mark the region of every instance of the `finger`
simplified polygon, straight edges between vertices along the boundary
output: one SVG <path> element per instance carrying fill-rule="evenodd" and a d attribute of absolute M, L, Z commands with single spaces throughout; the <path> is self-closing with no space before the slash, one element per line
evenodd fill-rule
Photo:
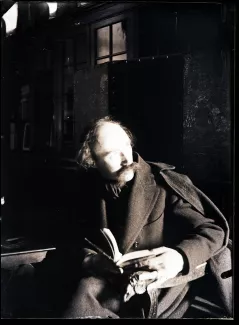
<path fill-rule="evenodd" d="M 163 268 L 164 266 L 165 259 L 164 256 L 160 255 L 160 256 L 149 258 L 146 260 L 140 261 L 136 261 L 138 262 L 134 263 L 134 268 L 139 269 L 139 268 L 147 270 L 147 269 L 152 270 L 157 270 L 161 263 Z"/>
<path fill-rule="evenodd" d="M 133 264 L 134 266 L 134 268 L 142 268 L 146 270 L 149 269 L 155 269 L 155 271 L 160 264 L 164 265 L 163 264 L 165 263 L 165 259 L 164 255 L 159 255 L 161 256 L 153 257 L 149 258 L 145 260 L 138 261 Z"/>
<path fill-rule="evenodd" d="M 147 271 L 148 269 L 148 263 L 150 262 L 146 261 L 142 261 L 144 262 L 137 262 L 133 264 L 129 267 L 125 268 L 126 269 L 133 269 L 131 268 L 136 269 L 142 269 Z"/>
<path fill-rule="evenodd" d="M 154 268 L 160 264 L 162 264 L 164 260 L 162 257 L 158 258 L 159 257 L 154 257 L 143 261 L 137 261 L 134 265 L 135 268 L 142 268 L 146 269 L 150 268 L 148 269 Z"/>
<path fill-rule="evenodd" d="M 148 260 L 148 264 L 150 264 L 155 263 L 160 264 L 165 262 L 165 255 L 163 252 L 161 255 L 151 258 Z"/>
<path fill-rule="evenodd" d="M 161 247 L 155 248 L 151 250 L 151 251 L 157 255 L 164 253 L 169 250 L 167 247 L 163 246 Z"/>
<path fill-rule="evenodd" d="M 153 280 L 157 278 L 158 274 L 158 272 L 156 271 L 152 271 L 154 272 L 143 272 L 140 274 L 139 275 L 139 281 L 149 280 Z"/>
<path fill-rule="evenodd" d="M 131 297 L 135 294 L 135 292 L 132 286 L 129 284 L 127 287 L 126 292 L 123 299 L 125 303 L 126 302 L 129 301 Z"/>
<path fill-rule="evenodd" d="M 165 268 L 165 266 L 163 262 L 158 260 L 151 260 L 148 264 L 147 268 L 150 270 L 164 270 Z"/>

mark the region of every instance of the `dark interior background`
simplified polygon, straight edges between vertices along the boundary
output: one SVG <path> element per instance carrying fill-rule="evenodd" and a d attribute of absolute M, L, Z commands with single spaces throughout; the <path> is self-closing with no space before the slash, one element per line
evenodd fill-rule
<path fill-rule="evenodd" d="M 75 156 L 81 145 L 81 136 L 84 128 L 91 119 L 111 114 L 131 128 L 137 139 L 136 150 L 146 159 L 163 161 L 176 166 L 178 171 L 188 174 L 194 181 L 221 209 L 232 227 L 234 205 L 233 200 L 234 179 L 233 173 L 234 140 L 233 136 L 235 43 L 235 3 L 229 3 L 140 3 L 95 3 L 86 10 L 65 11 L 61 9 L 59 17 L 49 20 L 42 17 L 37 23 L 29 22 L 26 9 L 19 18 L 19 26 L 13 35 L 5 36 L 2 23 L 1 52 L 1 196 L 5 198 L 5 203 L 1 208 L 2 232 L 4 238 L 10 235 L 26 233 L 43 237 L 49 229 L 49 237 L 67 218 L 67 199 L 74 192 Z M 95 66 L 95 28 L 118 20 L 127 19 L 127 60 Z M 27 114 L 24 118 L 21 111 L 22 86 L 29 85 Z M 27 122 L 31 125 L 30 150 L 23 150 L 24 127 Z M 11 134 L 11 123 L 15 123 L 17 133 Z M 10 147 L 14 137 L 16 146 Z"/>
<path fill-rule="evenodd" d="M 182 167 L 183 126 L 183 78 L 184 58 L 180 55 L 176 56 L 172 55 L 166 57 L 136 61 L 129 61 L 126 63 L 115 63 L 110 66 L 110 113 L 129 127 L 132 131 L 136 138 L 135 148 L 146 160 L 153 161 L 162 161 Z"/>

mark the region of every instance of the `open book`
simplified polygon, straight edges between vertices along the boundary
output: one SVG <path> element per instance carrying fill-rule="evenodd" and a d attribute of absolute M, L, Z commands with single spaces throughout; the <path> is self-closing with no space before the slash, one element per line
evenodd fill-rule
<path fill-rule="evenodd" d="M 100 248 L 91 242 L 86 238 L 85 238 L 88 243 L 99 253 L 101 253 L 107 257 L 108 258 L 114 261 L 119 268 L 126 268 L 131 266 L 139 261 L 141 261 L 150 257 L 157 256 L 157 248 L 155 249 L 150 250 L 146 249 L 137 251 L 130 252 L 123 255 L 122 254 L 119 250 L 116 240 L 112 232 L 107 228 L 102 228 L 101 232 L 107 241 L 110 248 L 110 249 L 112 256 L 111 256 L 107 254 Z"/>

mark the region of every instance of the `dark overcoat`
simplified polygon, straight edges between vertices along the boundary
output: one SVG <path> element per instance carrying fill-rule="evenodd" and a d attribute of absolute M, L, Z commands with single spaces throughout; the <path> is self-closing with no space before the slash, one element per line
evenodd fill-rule
<path fill-rule="evenodd" d="M 150 313 L 151 317 L 168 318 L 181 318 L 189 306 L 192 298 L 191 291 L 194 281 L 190 281 L 190 272 L 193 273 L 196 267 L 208 260 L 207 272 L 212 274 L 217 283 L 218 292 L 214 295 L 220 295 L 227 312 L 231 314 L 232 286 L 231 278 L 222 280 L 221 274 L 231 269 L 231 253 L 228 249 L 229 231 L 227 222 L 222 214 L 209 198 L 193 185 L 189 178 L 174 171 L 175 167 L 166 164 L 146 162 L 137 154 L 137 158 L 140 168 L 136 173 L 129 199 L 126 227 L 119 248 L 123 254 L 133 250 L 148 249 L 165 246 L 177 249 L 184 257 L 187 265 L 185 274 L 181 275 L 181 279 L 176 285 L 166 288 L 158 288 L 153 294 L 157 302 L 157 308 L 153 310 L 151 305 Z M 83 186 L 84 192 L 80 196 L 85 198 L 81 201 L 81 210 L 78 215 L 79 224 L 73 227 L 79 237 L 79 228 L 82 232 L 81 237 L 87 236 L 92 241 L 97 243 L 99 228 L 108 227 L 106 211 L 106 203 L 97 186 L 90 174 L 86 177 L 87 181 Z M 103 310 L 92 310 L 92 306 L 88 306 L 88 315 L 78 313 L 80 318 L 89 315 L 105 317 L 110 314 L 107 308 Z M 82 242 L 83 247 L 83 258 L 88 252 L 92 251 L 92 247 L 88 246 Z"/>

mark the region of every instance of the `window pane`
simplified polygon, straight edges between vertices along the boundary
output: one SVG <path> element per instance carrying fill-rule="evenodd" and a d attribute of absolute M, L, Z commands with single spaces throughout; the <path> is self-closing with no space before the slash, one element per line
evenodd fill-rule
<path fill-rule="evenodd" d="M 126 54 L 116 55 L 118 56 L 113 56 L 112 59 L 114 61 L 123 60 L 127 60 L 127 54 L 125 53 Z"/>
<path fill-rule="evenodd" d="M 101 64 L 107 62 L 109 62 L 109 56 L 108 58 L 100 59 L 102 60 L 97 60 L 97 64 Z"/>
<path fill-rule="evenodd" d="M 16 3 L 1 17 L 4 19 L 6 26 L 6 34 L 9 34 L 15 30 L 17 26 L 18 20 L 18 11 L 19 13 L 18 3 Z"/>
<path fill-rule="evenodd" d="M 126 51 L 126 36 L 125 32 L 122 27 L 122 22 L 120 22 L 112 25 L 113 37 L 113 53 L 123 52 Z"/>
<path fill-rule="evenodd" d="M 109 26 L 107 26 L 102 28 L 101 28 L 97 30 L 97 37 L 96 41 L 97 47 L 97 57 L 101 57 L 104 56 L 109 55 Z"/>

